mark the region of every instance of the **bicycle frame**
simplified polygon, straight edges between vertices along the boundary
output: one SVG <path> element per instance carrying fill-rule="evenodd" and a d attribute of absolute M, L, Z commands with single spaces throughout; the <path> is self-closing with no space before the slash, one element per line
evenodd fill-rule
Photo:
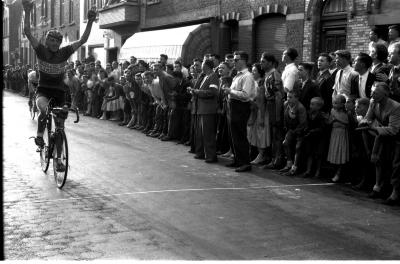
<path fill-rule="evenodd" d="M 52 104 L 54 99 L 51 98 L 46 109 L 46 114 L 41 121 L 45 123 L 47 134 L 48 143 L 45 147 L 41 152 L 41 158 L 42 170 L 46 173 L 49 166 L 50 159 L 53 159 L 53 163 L 54 177 L 58 188 L 61 189 L 64 185 L 67 177 L 68 167 L 68 148 L 67 139 L 64 130 L 64 126 L 65 120 L 68 116 L 68 111 L 74 111 L 76 115 L 76 119 L 74 123 L 79 123 L 79 110 L 77 109 L 61 107 L 53 107 Z M 54 122 L 54 130 L 52 128 Z M 62 165 L 62 167 L 58 167 Z"/>

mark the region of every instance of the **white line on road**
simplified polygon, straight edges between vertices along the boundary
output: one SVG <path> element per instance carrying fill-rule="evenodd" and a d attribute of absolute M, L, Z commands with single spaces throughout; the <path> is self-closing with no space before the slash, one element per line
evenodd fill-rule
<path fill-rule="evenodd" d="M 121 196 L 136 195 L 141 194 L 164 193 L 182 192 L 201 191 L 205 191 L 228 190 L 243 190 L 260 189 L 279 188 L 298 187 L 321 186 L 330 186 L 336 183 L 318 183 L 316 184 L 306 184 L 284 185 L 258 186 L 259 187 L 229 187 L 213 188 L 191 189 L 178 189 L 164 190 L 144 191 L 130 192 L 124 193 L 110 194 L 106 194 L 90 196 L 74 197 L 58 199 L 44 200 L 36 200 L 24 199 L 10 202 L 10 201 L 3 202 L 5 204 L 17 202 L 23 202 L 42 203 L 53 202 L 66 201 L 79 200 L 101 198 L 108 197 Z"/>

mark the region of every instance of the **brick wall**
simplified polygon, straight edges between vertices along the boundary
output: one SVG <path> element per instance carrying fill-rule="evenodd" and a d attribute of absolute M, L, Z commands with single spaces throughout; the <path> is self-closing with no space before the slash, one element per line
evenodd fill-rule
<path fill-rule="evenodd" d="M 352 54 L 353 59 L 360 52 L 364 52 L 368 53 L 369 35 L 370 27 L 368 24 L 368 15 L 366 14 L 366 10 L 367 0 L 356 0 L 355 11 L 355 15 L 353 18 L 349 18 L 348 21 L 347 34 L 346 47 Z"/>
<path fill-rule="evenodd" d="M 241 19 L 250 19 L 251 17 L 250 13 L 254 10 L 255 12 L 261 6 L 273 5 L 277 4 L 284 5 L 288 5 L 288 13 L 292 14 L 297 13 L 304 13 L 304 0 L 249 0 L 243 1 L 221 0 L 221 10 L 222 14 L 230 12 L 239 12 L 241 15 Z"/>
<path fill-rule="evenodd" d="M 249 62 L 254 61 L 254 54 L 252 54 L 253 48 L 254 48 L 253 37 L 253 28 L 254 28 L 253 24 L 242 24 L 239 20 L 239 38 L 238 49 L 247 52 L 249 55 Z"/>
<path fill-rule="evenodd" d="M 287 29 L 287 38 L 286 36 L 287 47 L 291 47 L 296 49 L 298 51 L 299 55 L 298 59 L 301 59 L 303 55 L 303 40 L 304 32 L 303 28 L 304 20 L 288 20 L 290 21 L 286 21 Z"/>

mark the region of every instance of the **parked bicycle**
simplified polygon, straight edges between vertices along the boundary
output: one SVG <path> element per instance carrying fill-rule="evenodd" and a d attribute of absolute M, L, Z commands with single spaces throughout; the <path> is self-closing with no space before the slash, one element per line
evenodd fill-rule
<path fill-rule="evenodd" d="M 43 120 L 46 122 L 46 126 L 43 137 L 44 141 L 44 145 L 37 150 L 40 152 L 40 159 L 41 167 L 44 172 L 47 172 L 50 164 L 50 160 L 53 160 L 53 164 L 54 178 L 57 186 L 60 190 L 65 184 L 67 177 L 69 165 L 68 154 L 68 146 L 67 139 L 64 128 L 64 123 L 68 116 L 68 112 L 71 111 L 75 112 L 76 116 L 74 123 L 79 123 L 79 110 L 77 109 L 69 108 L 53 107 L 53 99 L 50 99 L 49 104 L 46 110 L 46 114 Z"/>

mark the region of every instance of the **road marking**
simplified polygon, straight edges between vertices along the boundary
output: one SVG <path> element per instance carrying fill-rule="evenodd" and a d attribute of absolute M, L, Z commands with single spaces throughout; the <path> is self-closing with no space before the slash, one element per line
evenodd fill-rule
<path fill-rule="evenodd" d="M 190 192 L 195 191 L 207 191 L 230 190 L 244 190 L 261 189 L 278 188 L 299 187 L 322 186 L 328 186 L 335 185 L 335 183 L 319 183 L 315 184 L 305 184 L 283 185 L 257 186 L 253 187 L 225 187 L 215 188 L 183 189 L 170 189 L 164 190 L 144 191 L 130 192 L 124 193 L 108 194 L 96 195 L 92 196 L 74 197 L 57 199 L 47 200 L 37 200 L 23 199 L 16 201 L 5 201 L 4 204 L 8 204 L 16 202 L 21 202 L 44 203 L 51 202 L 68 201 L 79 200 L 99 198 L 120 196 L 137 195 L 141 194 L 164 193 Z"/>

